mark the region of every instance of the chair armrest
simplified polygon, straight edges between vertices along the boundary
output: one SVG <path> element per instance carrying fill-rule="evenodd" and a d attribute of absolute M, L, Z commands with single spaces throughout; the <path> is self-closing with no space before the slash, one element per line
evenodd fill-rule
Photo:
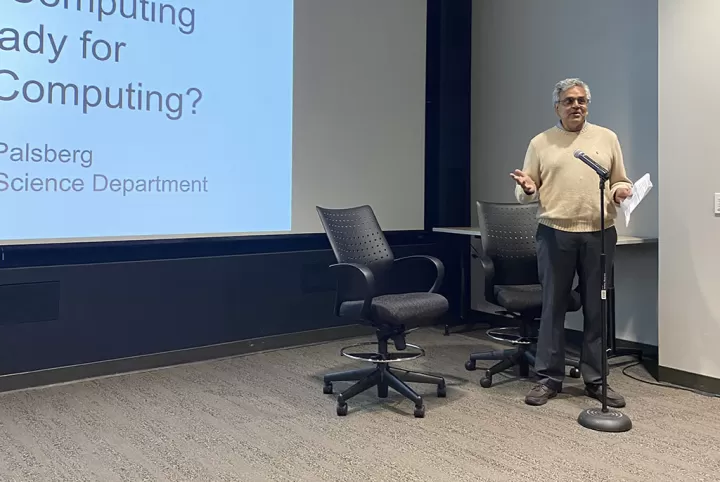
<path fill-rule="evenodd" d="M 376 292 L 376 286 L 374 274 L 367 266 L 356 263 L 338 263 L 329 266 L 331 270 L 337 272 L 338 288 L 338 292 L 336 298 L 335 314 L 338 314 L 340 304 L 353 298 L 347 295 L 356 290 L 346 289 L 342 287 L 357 287 L 359 292 L 357 293 L 363 300 L 361 315 L 364 319 L 369 319 L 371 315 L 371 304 Z"/>
<path fill-rule="evenodd" d="M 434 282 L 428 292 L 435 293 L 439 290 L 444 280 L 445 272 L 444 264 L 440 260 L 435 257 L 426 255 L 413 255 L 400 258 L 394 260 L 394 265 L 398 265 L 410 262 L 411 261 L 430 261 L 436 267 L 436 277 Z"/>
<path fill-rule="evenodd" d="M 495 302 L 494 283 L 495 270 L 493 260 L 484 254 L 478 254 L 475 255 L 480 262 L 482 266 L 484 274 L 484 279 L 485 297 L 486 301 L 493 303 Z"/>

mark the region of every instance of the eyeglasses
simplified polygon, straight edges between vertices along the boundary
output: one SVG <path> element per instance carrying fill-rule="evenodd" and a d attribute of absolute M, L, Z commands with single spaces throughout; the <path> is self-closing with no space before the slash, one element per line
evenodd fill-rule
<path fill-rule="evenodd" d="M 558 102 L 562 104 L 565 106 L 569 106 L 573 105 L 575 101 L 577 101 L 578 105 L 587 105 L 589 102 L 587 98 L 585 97 L 567 97 L 563 99 Z"/>

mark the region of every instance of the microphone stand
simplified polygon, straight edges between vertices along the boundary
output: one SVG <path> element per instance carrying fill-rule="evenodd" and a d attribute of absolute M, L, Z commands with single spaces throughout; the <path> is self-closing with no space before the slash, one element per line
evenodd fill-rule
<path fill-rule="evenodd" d="M 622 432 L 629 431 L 632 427 L 632 420 L 624 413 L 608 408 L 607 404 L 608 338 L 608 327 L 607 270 L 605 240 L 605 185 L 609 178 L 609 173 L 603 168 L 592 161 L 589 162 L 581 156 L 576 156 L 594 170 L 599 175 L 600 205 L 601 251 L 600 259 L 601 265 L 601 292 L 602 344 L 602 406 L 600 410 L 593 408 L 586 409 L 579 414 L 578 423 L 584 427 L 593 430 L 603 432 Z"/>

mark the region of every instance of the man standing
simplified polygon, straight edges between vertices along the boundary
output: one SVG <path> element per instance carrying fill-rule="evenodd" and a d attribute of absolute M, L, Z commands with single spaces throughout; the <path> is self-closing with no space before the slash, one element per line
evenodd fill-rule
<path fill-rule="evenodd" d="M 534 137 L 528 147 L 522 170 L 516 170 L 510 175 L 516 182 L 515 194 L 520 203 L 538 202 L 538 228 L 536 236 L 539 274 L 543 292 L 543 303 L 536 355 L 535 370 L 541 381 L 526 395 L 526 404 L 543 405 L 561 391 L 565 372 L 564 359 L 565 353 L 564 332 L 566 311 L 576 271 L 579 278 L 579 289 L 583 305 L 584 329 L 581 362 L 581 373 L 585 383 L 585 394 L 601 401 L 602 337 L 600 259 L 601 250 L 598 174 L 572 155 L 578 148 L 610 172 L 609 185 L 605 191 L 606 258 L 609 270 L 612 265 L 617 237 L 614 221 L 618 204 L 631 195 L 632 184 L 626 175 L 621 148 L 616 134 L 609 129 L 586 122 L 591 96 L 589 87 L 579 79 L 565 79 L 556 84 L 553 93 L 553 104 L 559 119 L 558 124 Z M 625 399 L 608 387 L 607 406 L 618 408 L 625 406 Z"/>

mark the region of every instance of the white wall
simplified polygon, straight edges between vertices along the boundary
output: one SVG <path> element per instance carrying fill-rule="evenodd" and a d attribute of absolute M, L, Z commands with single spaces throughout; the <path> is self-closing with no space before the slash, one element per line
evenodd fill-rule
<path fill-rule="evenodd" d="M 720 335 L 720 258 L 716 253 L 720 240 L 720 220 L 713 212 L 713 194 L 720 191 L 720 166 L 713 153 L 717 151 L 717 113 L 720 106 L 715 79 L 720 75 L 720 59 L 716 54 L 720 48 L 720 32 L 717 28 L 717 20 L 720 16 L 720 3 L 716 0 L 695 0 L 688 2 L 673 0 L 659 0 L 659 168 L 660 213 L 659 292 L 660 308 L 659 331 L 659 362 L 663 366 L 720 379 L 720 351 L 716 348 Z"/>
<path fill-rule="evenodd" d="M 366 204 L 372 205 L 384 230 L 424 229 L 424 179 L 426 51 L 426 1 L 419 0 L 295 0 L 295 25 L 292 232 L 323 232 L 314 206 L 344 207 Z"/>
<path fill-rule="evenodd" d="M 588 83 L 592 93 L 589 121 L 612 129 L 619 135 L 629 176 L 635 180 L 648 171 L 653 180 L 657 180 L 657 0 L 474 0 L 473 5 L 472 82 L 472 210 L 476 200 L 514 202 L 513 182 L 508 175 L 514 168 L 521 168 L 528 142 L 533 136 L 557 122 L 552 103 L 552 90 L 556 81 L 568 77 L 580 77 Z M 619 247 L 616 264 L 617 312 L 617 330 L 619 338 L 657 345 L 657 248 L 653 246 Z M 654 189 L 637 210 L 629 227 L 618 226 L 619 234 L 657 237 L 658 190 Z M 474 266 L 473 283 L 473 305 L 479 307 L 482 294 L 481 274 Z M 568 318 L 568 328 L 582 329 L 582 316 L 575 314 Z"/>

